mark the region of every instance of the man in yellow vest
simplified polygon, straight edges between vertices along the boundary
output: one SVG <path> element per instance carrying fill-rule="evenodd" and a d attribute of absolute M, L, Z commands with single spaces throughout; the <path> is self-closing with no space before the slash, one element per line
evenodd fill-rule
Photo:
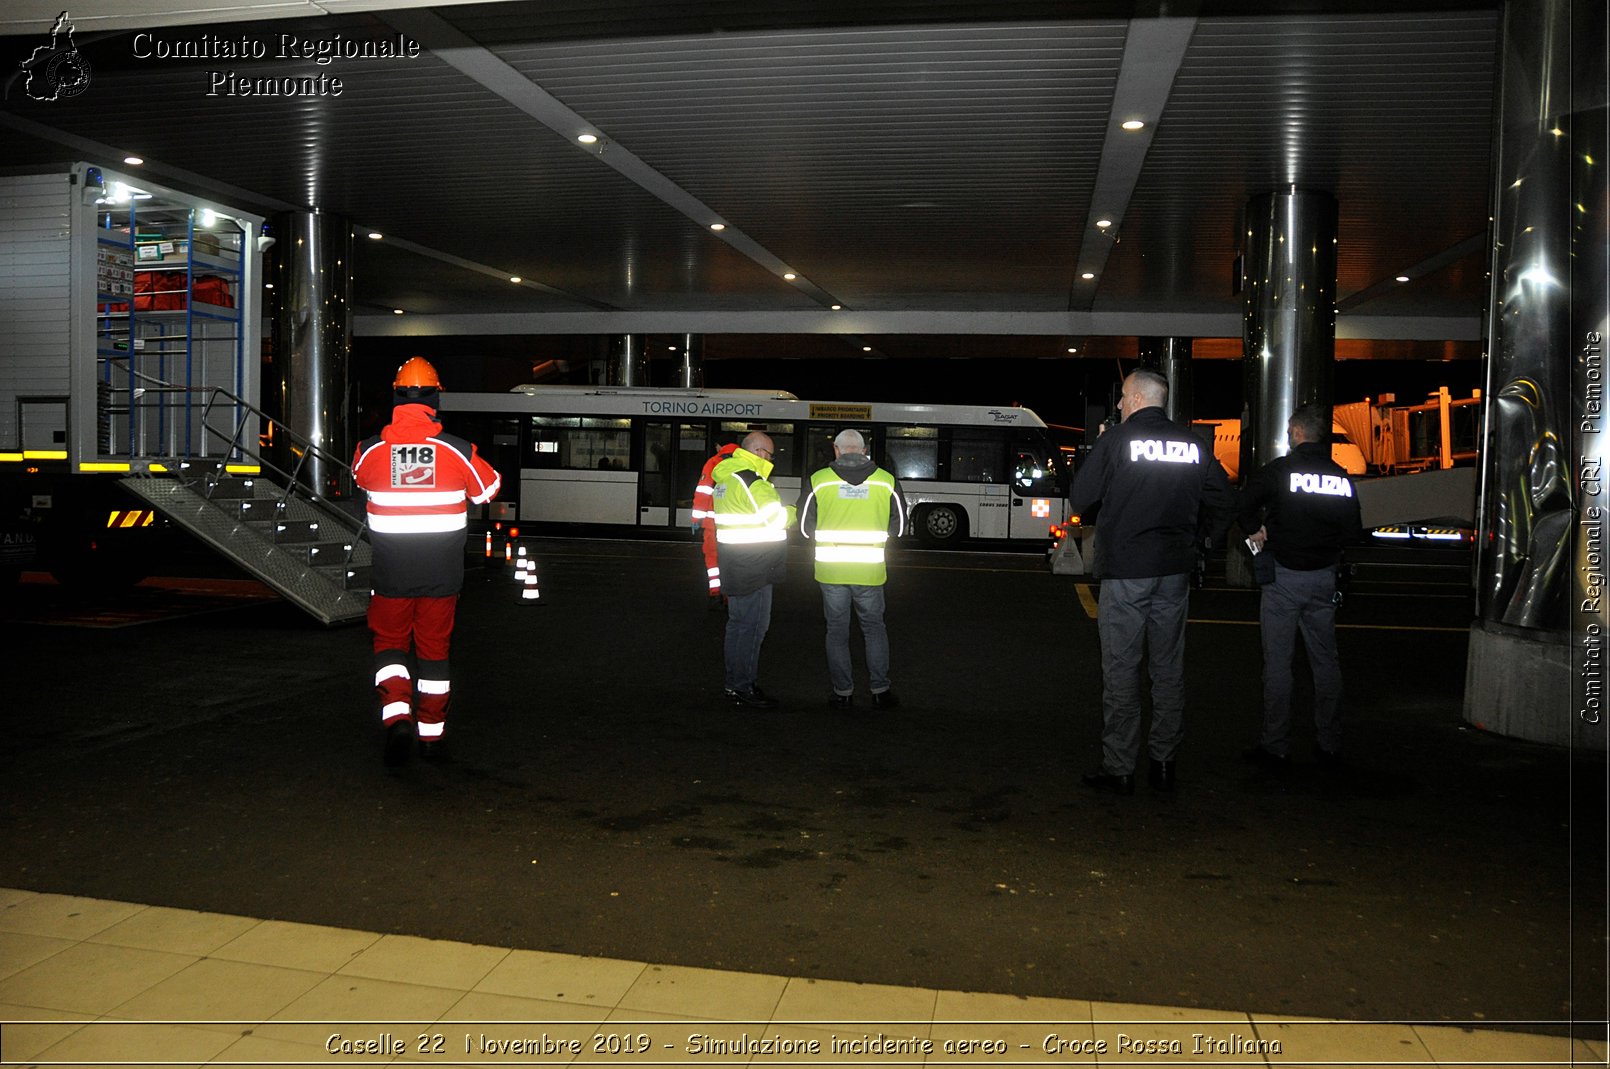
<path fill-rule="evenodd" d="M 774 466 L 774 442 L 765 432 L 753 431 L 745 437 L 739 448 L 712 469 L 712 495 L 720 575 L 728 607 L 724 641 L 725 679 L 724 696 L 740 707 L 774 709 L 778 703 L 757 686 L 759 654 L 770 622 L 773 585 L 784 579 L 787 530 L 795 520 L 795 507 L 782 504 L 769 478 Z"/>
<path fill-rule="evenodd" d="M 835 710 L 849 710 L 854 689 L 849 644 L 851 606 L 861 626 L 873 707 L 887 710 L 899 704 L 889 681 L 889 647 L 884 620 L 887 540 L 904 534 L 906 515 L 903 493 L 895 476 L 875 464 L 867 454 L 865 439 L 859 431 L 847 428 L 834 438 L 834 463 L 812 474 L 801 512 L 801 533 L 815 542 L 814 572 L 821 589 L 826 623 L 826 650 L 831 688 L 828 705 Z"/>

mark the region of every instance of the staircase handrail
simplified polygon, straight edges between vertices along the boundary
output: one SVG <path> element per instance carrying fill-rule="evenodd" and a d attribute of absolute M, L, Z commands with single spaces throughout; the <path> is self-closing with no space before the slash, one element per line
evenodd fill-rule
<path fill-rule="evenodd" d="M 283 491 L 277 499 L 281 504 L 299 496 L 320 506 L 327 513 L 337 515 L 356 526 L 343 563 L 350 566 L 357 543 L 367 536 L 367 521 L 353 516 L 331 499 L 300 481 L 301 474 L 309 458 L 317 457 L 343 475 L 347 485 L 353 485 L 355 476 L 350 465 L 307 437 L 292 430 L 281 421 L 226 388 L 214 385 L 186 386 L 170 383 L 136 371 L 135 376 L 153 385 L 141 389 L 143 393 L 162 393 L 207 395 L 202 407 L 202 429 L 225 444 L 224 463 L 230 455 L 238 455 L 279 476 L 284 482 Z M 284 440 L 298 459 L 290 471 L 272 461 L 260 449 L 248 444 L 246 429 L 254 415 L 272 429 L 276 439 Z M 242 412 L 231 435 L 211 423 L 212 409 L 220 400 Z M 180 457 L 184 459 L 209 458 L 204 445 L 198 457 Z"/>

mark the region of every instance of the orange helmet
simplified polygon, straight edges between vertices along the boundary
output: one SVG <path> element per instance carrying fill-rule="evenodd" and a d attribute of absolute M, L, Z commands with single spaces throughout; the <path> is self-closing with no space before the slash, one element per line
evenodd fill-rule
<path fill-rule="evenodd" d="M 436 371 L 428 360 L 416 356 L 408 360 L 399 367 L 393 386 L 397 390 L 416 389 L 440 389 L 441 385 Z"/>

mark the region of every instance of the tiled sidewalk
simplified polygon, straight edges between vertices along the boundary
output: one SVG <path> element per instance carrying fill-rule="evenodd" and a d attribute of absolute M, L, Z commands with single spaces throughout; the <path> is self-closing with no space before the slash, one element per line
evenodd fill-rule
<path fill-rule="evenodd" d="M 577 957 L 0 888 L 0 1065 L 430 1065 L 555 1064 L 802 1065 L 1090 1064 L 1111 1065 L 1605 1065 L 1606 1044 L 1494 1029 L 1324 1021 L 1244 1013 L 901 988 Z"/>

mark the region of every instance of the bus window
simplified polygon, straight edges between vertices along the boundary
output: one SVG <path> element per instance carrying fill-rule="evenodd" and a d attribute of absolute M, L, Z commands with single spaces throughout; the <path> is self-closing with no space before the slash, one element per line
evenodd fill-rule
<path fill-rule="evenodd" d="M 847 425 L 811 424 L 806 432 L 805 462 L 802 474 L 809 475 L 830 465 L 835 460 L 834 441 L 842 430 L 847 429 Z M 875 433 L 869 425 L 849 425 L 862 434 L 870 456 L 875 456 Z"/>
<path fill-rule="evenodd" d="M 1006 482 L 1005 440 L 997 435 L 983 436 L 957 433 L 951 440 L 949 480 L 957 482 L 997 483 Z"/>
<path fill-rule="evenodd" d="M 1060 490 L 1055 463 L 1043 446 L 1032 443 L 1020 442 L 1015 447 L 1016 456 L 1012 480 L 1014 492 L 1020 495 L 1060 495 Z"/>
<path fill-rule="evenodd" d="M 884 448 L 887 466 L 899 479 L 932 480 L 938 478 L 939 454 L 938 428 L 929 426 L 888 427 Z"/>
<path fill-rule="evenodd" d="M 532 417 L 532 443 L 531 466 L 535 468 L 578 470 L 587 469 L 610 470 L 630 470 L 630 420 L 587 417 L 538 417 Z"/>

